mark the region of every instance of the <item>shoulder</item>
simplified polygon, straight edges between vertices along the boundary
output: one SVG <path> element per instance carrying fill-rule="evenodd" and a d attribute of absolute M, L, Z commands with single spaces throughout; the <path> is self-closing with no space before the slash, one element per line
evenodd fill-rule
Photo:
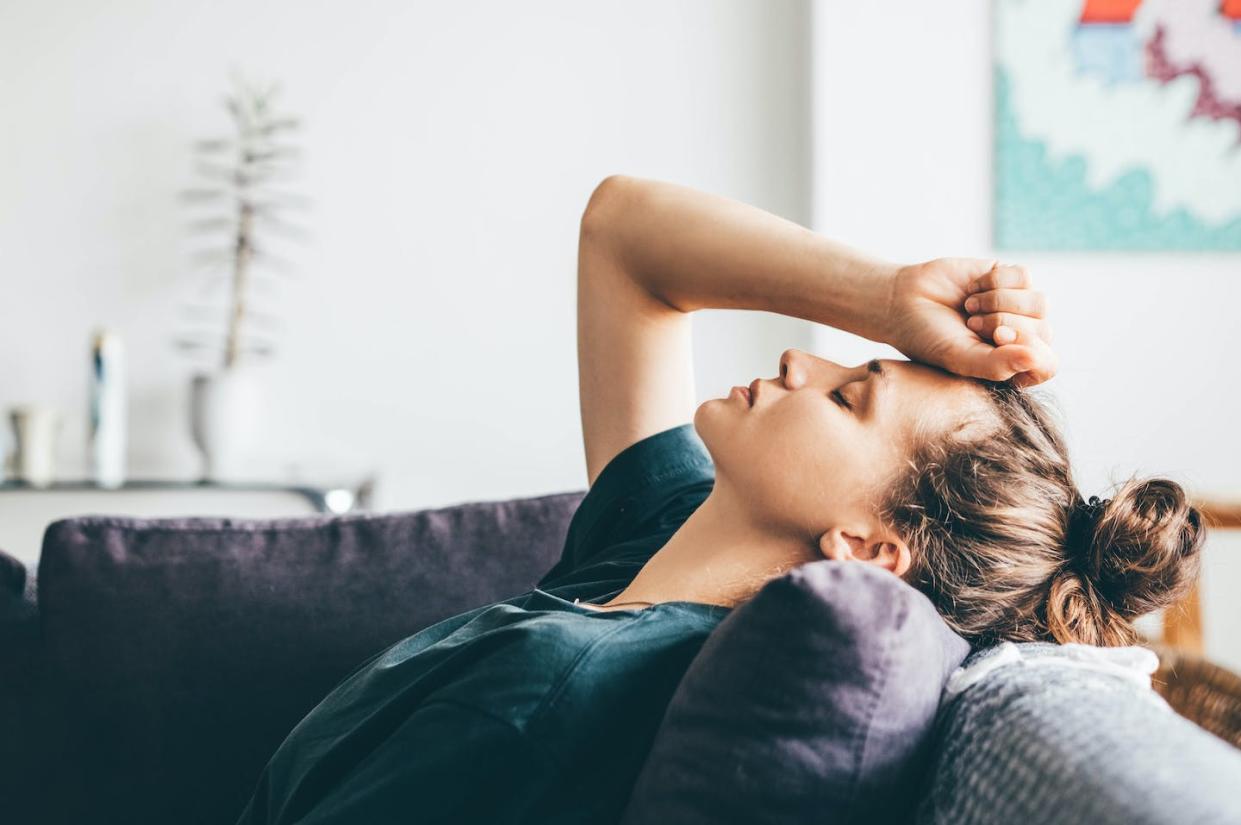
<path fill-rule="evenodd" d="M 612 459 L 591 488 L 579 508 L 580 519 L 575 527 L 584 533 L 590 533 L 601 519 L 609 515 L 639 518 L 656 510 L 685 488 L 714 483 L 714 465 L 702 441 L 690 423 L 664 430 L 632 444 Z"/>
<path fill-rule="evenodd" d="M 601 562 L 618 562 L 624 570 L 613 571 L 623 579 L 641 565 L 711 492 L 715 477 L 714 465 L 706 447 L 690 423 L 663 430 L 626 447 L 605 466 L 571 518 L 560 560 L 537 584 L 546 589 L 583 577 L 586 565 Z M 618 548 L 630 544 L 632 553 L 624 553 Z"/>

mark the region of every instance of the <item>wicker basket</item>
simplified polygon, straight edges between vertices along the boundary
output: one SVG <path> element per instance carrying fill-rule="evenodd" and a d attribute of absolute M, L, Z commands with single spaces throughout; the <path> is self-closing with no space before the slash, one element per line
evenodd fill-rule
<path fill-rule="evenodd" d="M 1160 667 L 1152 676 L 1152 686 L 1176 712 L 1236 747 L 1241 748 L 1241 676 L 1196 654 L 1165 645 L 1146 643 L 1160 658 Z"/>

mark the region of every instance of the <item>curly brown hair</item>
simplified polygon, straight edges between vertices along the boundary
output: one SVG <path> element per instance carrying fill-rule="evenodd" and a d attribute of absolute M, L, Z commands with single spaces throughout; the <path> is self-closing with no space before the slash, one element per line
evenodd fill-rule
<path fill-rule="evenodd" d="M 904 578 L 928 596 L 951 627 L 976 646 L 1007 640 L 1073 642 L 1100 645 L 1126 645 L 1139 640 L 1132 619 L 1176 602 L 1188 592 L 1197 577 L 1204 532 L 1202 518 L 1178 483 L 1164 478 L 1131 479 L 1119 485 L 1109 500 L 1085 502 L 1073 478 L 1064 437 L 1044 404 L 1033 393 L 1003 383 L 979 381 L 999 421 L 980 435 L 975 427 L 920 442 L 910 460 L 907 472 L 889 486 L 879 513 L 906 540 L 914 559 Z"/>

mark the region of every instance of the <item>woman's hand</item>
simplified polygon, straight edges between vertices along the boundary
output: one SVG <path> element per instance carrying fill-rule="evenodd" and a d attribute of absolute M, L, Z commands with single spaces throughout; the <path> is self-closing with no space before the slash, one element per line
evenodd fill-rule
<path fill-rule="evenodd" d="M 1024 267 L 1004 265 L 988 260 L 964 258 L 944 258 L 901 268 L 893 278 L 889 300 L 890 320 L 886 341 L 911 359 L 933 364 L 960 375 L 999 381 L 1010 380 L 1019 387 L 1036 385 L 1053 377 L 1059 362 L 1050 346 L 1051 332 L 1046 317 L 1046 301 L 1042 293 L 1031 288 L 1029 275 Z"/>

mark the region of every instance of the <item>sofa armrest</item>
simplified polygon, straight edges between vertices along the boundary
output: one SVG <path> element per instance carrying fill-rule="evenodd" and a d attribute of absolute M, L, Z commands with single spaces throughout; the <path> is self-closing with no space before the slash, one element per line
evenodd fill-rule
<path fill-rule="evenodd" d="M 0 599 L 11 597 L 20 597 L 24 590 L 27 576 L 25 565 L 19 560 L 0 549 Z"/>
<path fill-rule="evenodd" d="M 1043 825 L 1080 822 L 1095 825 L 1154 825 L 1158 823 L 1241 822 L 1241 752 L 1176 714 L 1155 692 L 1129 678 L 1048 661 L 1061 655 L 1054 645 L 1022 644 L 1039 661 L 1022 661 L 995 670 L 942 708 L 936 767 L 919 814 L 918 825 L 980 825 L 998 822 Z"/>
<path fill-rule="evenodd" d="M 54 761 L 55 754 L 51 746 L 37 734 L 47 717 L 47 705 L 42 700 L 40 673 L 40 632 L 34 581 L 20 560 L 0 552 L 0 789 L 5 821 L 35 821 L 32 807 L 41 775 L 40 769 Z"/>

